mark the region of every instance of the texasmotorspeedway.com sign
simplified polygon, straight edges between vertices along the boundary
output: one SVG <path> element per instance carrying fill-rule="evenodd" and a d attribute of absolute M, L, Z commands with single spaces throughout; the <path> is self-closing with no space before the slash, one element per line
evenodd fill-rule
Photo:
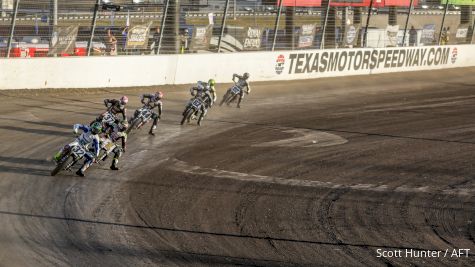
<path fill-rule="evenodd" d="M 288 54 L 287 59 L 282 59 L 282 55 L 279 55 L 276 66 L 276 73 L 279 74 L 286 72 L 290 74 L 336 72 L 383 69 L 394 68 L 400 68 L 424 66 L 432 66 L 445 65 L 450 62 L 455 63 L 458 55 L 457 48 L 441 47 L 429 47 L 427 48 L 399 49 L 364 50 L 350 51 L 323 51 L 307 53 L 303 52 Z M 283 66 L 283 61 L 287 63 Z"/>

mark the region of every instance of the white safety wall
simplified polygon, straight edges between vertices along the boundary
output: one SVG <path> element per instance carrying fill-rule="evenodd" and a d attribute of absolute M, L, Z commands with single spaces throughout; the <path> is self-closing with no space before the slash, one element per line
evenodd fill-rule
<path fill-rule="evenodd" d="M 0 89 L 78 88 L 121 87 L 193 83 L 199 80 L 214 78 L 219 82 L 230 82 L 233 73 L 250 72 L 252 81 L 265 81 L 307 79 L 353 75 L 361 75 L 396 72 L 475 66 L 475 45 L 458 45 L 456 46 L 436 46 L 397 48 L 318 50 L 306 50 L 271 52 L 228 53 L 224 54 L 204 54 L 141 56 L 91 57 L 11 59 L 0 59 Z"/>

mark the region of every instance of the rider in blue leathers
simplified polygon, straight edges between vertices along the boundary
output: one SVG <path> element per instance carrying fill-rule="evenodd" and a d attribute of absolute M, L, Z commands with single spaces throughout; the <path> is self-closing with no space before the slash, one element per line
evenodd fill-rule
<path fill-rule="evenodd" d="M 99 156 L 100 148 L 100 139 L 98 134 L 102 131 L 102 125 L 98 122 L 94 122 L 91 126 L 80 124 L 74 124 L 73 129 L 74 134 L 79 134 L 79 129 L 83 132 L 76 138 L 77 139 L 68 145 L 71 146 L 80 145 L 88 151 L 85 156 L 85 160 L 83 166 L 75 173 L 80 176 L 85 177 L 84 172 L 91 166 L 95 159 Z M 54 156 L 54 161 L 59 161 L 63 156 L 63 148 Z"/>

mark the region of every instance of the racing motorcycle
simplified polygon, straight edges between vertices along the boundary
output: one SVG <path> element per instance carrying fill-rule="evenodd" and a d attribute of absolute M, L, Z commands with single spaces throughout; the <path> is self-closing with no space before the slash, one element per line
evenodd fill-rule
<path fill-rule="evenodd" d="M 238 86 L 235 84 L 234 86 L 229 89 L 223 97 L 222 102 L 221 100 L 220 106 L 222 106 L 225 102 L 228 106 L 229 105 L 234 101 L 235 101 L 236 97 L 239 97 L 239 93 L 240 94 L 242 89 Z"/>
<path fill-rule="evenodd" d="M 85 157 L 86 154 L 89 153 L 87 149 L 76 140 L 72 143 L 67 145 L 63 148 L 63 155 L 57 162 L 57 163 L 56 167 L 52 170 L 51 175 L 51 176 L 55 176 L 57 174 L 62 170 L 71 171 L 71 168 L 78 162 Z"/>
<path fill-rule="evenodd" d="M 101 151 L 98 158 L 97 162 L 100 163 L 101 161 L 105 161 L 107 158 L 114 150 L 117 146 L 118 145 L 109 138 L 101 138 Z"/>
<path fill-rule="evenodd" d="M 202 117 L 204 116 L 200 116 L 200 114 L 202 106 L 206 105 L 204 100 L 200 97 L 195 97 L 191 102 L 191 104 L 187 106 L 183 114 L 183 117 L 180 124 L 183 125 L 186 121 L 189 123 L 194 113 L 198 117 L 198 125 L 201 125 Z"/>
<path fill-rule="evenodd" d="M 112 124 L 118 121 L 117 117 L 110 111 L 105 111 L 107 112 L 102 113 L 97 119 L 92 122 L 91 121 L 91 125 L 95 122 L 99 122 L 103 125 Z"/>
<path fill-rule="evenodd" d="M 147 106 L 143 106 L 143 107 L 136 110 L 133 117 L 131 119 L 129 123 L 131 125 L 127 128 L 126 133 L 129 134 L 132 129 L 138 129 L 140 128 L 152 119 L 153 113 L 151 109 Z"/>

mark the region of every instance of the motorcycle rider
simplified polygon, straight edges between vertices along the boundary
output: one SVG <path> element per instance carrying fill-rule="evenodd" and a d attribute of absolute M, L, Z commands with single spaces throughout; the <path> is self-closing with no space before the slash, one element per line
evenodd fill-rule
<path fill-rule="evenodd" d="M 104 105 L 109 109 L 107 110 L 111 112 L 115 115 L 120 114 L 118 113 L 122 114 L 124 121 L 126 118 L 126 106 L 128 102 L 128 97 L 126 96 L 122 96 L 119 100 L 115 99 L 105 99 L 104 101 Z"/>
<path fill-rule="evenodd" d="M 201 114 L 199 120 L 200 123 L 202 119 L 207 113 L 207 109 L 212 107 L 212 106 L 217 99 L 217 97 L 215 85 L 216 83 L 214 79 L 209 79 L 208 83 L 200 81 L 197 82 L 196 86 L 190 88 L 190 93 L 192 97 L 189 101 L 186 106 L 185 111 L 190 107 L 194 99 L 199 97 L 203 100 L 205 105 L 201 106 Z M 197 111 L 193 114 L 192 119 L 196 119 L 196 117 L 199 111 Z"/>
<path fill-rule="evenodd" d="M 244 98 L 244 87 L 247 89 L 245 93 L 248 94 L 249 94 L 251 90 L 248 80 L 250 77 L 249 73 L 245 72 L 242 76 L 237 74 L 233 74 L 233 78 L 232 79 L 234 83 L 235 81 L 236 86 L 240 88 L 241 90 L 240 92 L 238 101 L 237 106 L 239 109 L 243 98 Z M 226 95 L 231 92 L 231 88 L 227 91 Z M 238 78 L 238 81 L 236 82 L 235 78 Z M 223 98 L 223 102 L 224 100 L 226 98 Z"/>
<path fill-rule="evenodd" d="M 83 132 L 77 137 L 75 141 L 69 144 L 69 146 L 81 145 L 83 147 L 89 152 L 85 154 L 85 159 L 84 163 L 80 169 L 75 173 L 80 176 L 85 177 L 84 173 L 92 164 L 94 160 L 98 157 L 100 150 L 100 140 L 98 135 L 102 130 L 102 125 L 98 122 L 94 122 L 91 126 L 79 124 L 75 124 L 73 127 L 73 132 L 77 135 L 80 129 Z M 64 149 L 63 147 L 60 151 L 55 154 L 54 159 L 57 163 L 63 156 Z"/>
<path fill-rule="evenodd" d="M 209 92 L 211 96 L 210 100 L 212 101 L 206 104 L 208 104 L 208 108 L 211 108 L 214 103 L 216 102 L 217 98 L 216 87 L 215 89 L 216 81 L 213 79 L 209 79 L 207 85 L 206 83 L 205 89 Z"/>
<path fill-rule="evenodd" d="M 163 96 L 164 96 L 162 92 L 159 91 L 154 94 L 143 94 L 141 97 L 141 103 L 148 107 L 152 112 L 154 114 L 152 115 L 153 123 L 149 132 L 150 135 L 155 135 L 154 131 L 157 127 L 158 121 L 161 117 L 163 106 L 162 100 Z M 158 113 L 152 110 L 156 107 L 158 108 Z"/>
<path fill-rule="evenodd" d="M 120 139 L 121 143 L 121 147 L 117 146 L 116 146 L 112 152 L 114 153 L 114 157 L 112 161 L 112 163 L 110 167 L 111 170 L 119 170 L 118 165 L 119 159 L 121 156 L 123 151 L 124 153 L 126 149 L 127 136 L 126 131 L 129 126 L 127 120 L 123 120 L 123 121 L 109 125 L 109 126 L 105 132 L 106 137 L 110 139 L 112 142 L 117 143 Z M 104 160 L 106 159 L 105 157 Z"/>

